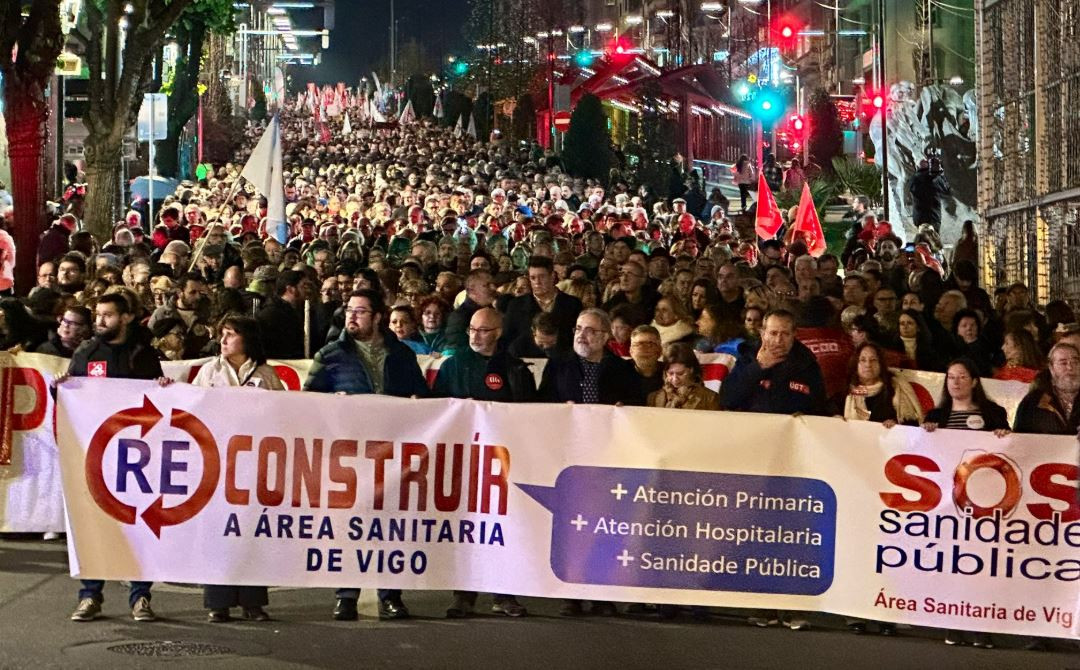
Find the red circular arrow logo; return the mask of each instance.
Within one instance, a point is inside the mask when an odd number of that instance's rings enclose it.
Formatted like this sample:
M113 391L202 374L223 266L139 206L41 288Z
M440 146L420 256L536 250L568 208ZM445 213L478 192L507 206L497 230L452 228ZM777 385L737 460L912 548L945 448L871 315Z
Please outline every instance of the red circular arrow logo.
M85 462L85 476L91 496L101 509L121 523L132 525L136 522L136 507L121 502L108 488L102 469L103 458L108 444L120 431L133 426L140 426L142 438L164 417L145 395L142 407L131 408L115 413L103 422L91 439ZM203 471L198 487L187 500L173 507L164 507L163 496L159 496L140 516L156 537L160 537L162 527L180 524L192 518L206 506L216 489L220 473L220 457L216 443L208 428L199 419L185 411L172 409L169 425L184 431L193 437L203 457Z

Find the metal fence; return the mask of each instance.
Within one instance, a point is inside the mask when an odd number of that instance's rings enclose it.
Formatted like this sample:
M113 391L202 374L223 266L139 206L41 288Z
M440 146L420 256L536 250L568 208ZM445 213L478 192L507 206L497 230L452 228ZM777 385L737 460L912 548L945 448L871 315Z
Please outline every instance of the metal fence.
M991 286L1020 281L1028 285L1040 303L1059 298L1080 306L1080 111L1080 0L983 0L978 7L979 123L980 149L979 206L982 217L984 277Z

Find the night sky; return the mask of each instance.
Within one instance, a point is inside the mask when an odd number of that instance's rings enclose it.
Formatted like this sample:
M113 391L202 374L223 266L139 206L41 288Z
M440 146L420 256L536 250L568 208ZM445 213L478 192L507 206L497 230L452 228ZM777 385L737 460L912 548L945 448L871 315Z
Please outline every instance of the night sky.
M354 87L361 76L369 76L374 65L388 52L389 40L390 0L337 0L336 7L335 27L330 36L330 48L323 52L321 65L316 68L292 67L293 83L311 81L333 84L341 80ZM453 50L461 42L462 29L469 12L469 0L395 0L395 14L398 21L398 46L415 37L422 42L430 55L438 57ZM321 28L321 13L290 10L298 27ZM314 19L319 25L308 25Z

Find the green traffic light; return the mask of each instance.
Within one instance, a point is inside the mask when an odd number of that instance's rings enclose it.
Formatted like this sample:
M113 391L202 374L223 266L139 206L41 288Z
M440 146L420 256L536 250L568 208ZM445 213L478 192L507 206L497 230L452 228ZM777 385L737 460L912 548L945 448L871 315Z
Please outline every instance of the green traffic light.
M457 61L454 65L453 70L455 75L461 76L465 74L468 70L468 64L463 61Z
M577 52L574 56L574 62L579 67L589 67L593 61L593 56L591 52L587 50L583 50Z
M774 89L770 88L761 88L756 95L750 110L754 118L765 124L771 124L780 118L785 112L785 102L782 95Z

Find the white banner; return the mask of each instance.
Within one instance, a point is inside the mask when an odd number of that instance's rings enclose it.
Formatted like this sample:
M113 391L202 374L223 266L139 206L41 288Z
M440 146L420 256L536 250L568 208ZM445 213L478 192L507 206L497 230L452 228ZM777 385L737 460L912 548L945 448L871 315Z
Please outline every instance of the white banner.
M583 599L809 610L917 625L1075 638L1080 610L1080 506L1077 502L1077 444L1074 438L935 431L824 418L561 404L529 405L265 392L255 389L210 389L132 381L77 379L59 388L57 424L70 525L69 550L73 577L211 583L471 590Z
M68 360L51 356L22 353L0 359L0 456L10 452L10 464L0 457L0 532L61 532L64 528L63 503L59 482L59 464L53 427L53 406L50 392L55 377L67 370ZM912 383L926 410L934 405L942 389L944 376L939 373L905 370L898 373ZM1026 384L983 379L989 396L1007 409L1011 421L1016 407L1027 391ZM726 354L699 354L706 386L717 391L735 359ZM301 390L311 363L310 360L271 361L288 390ZM164 374L178 381L191 382L208 359L163 362ZM431 356L417 356L430 385L444 359ZM538 386L546 360L530 358L529 362Z

